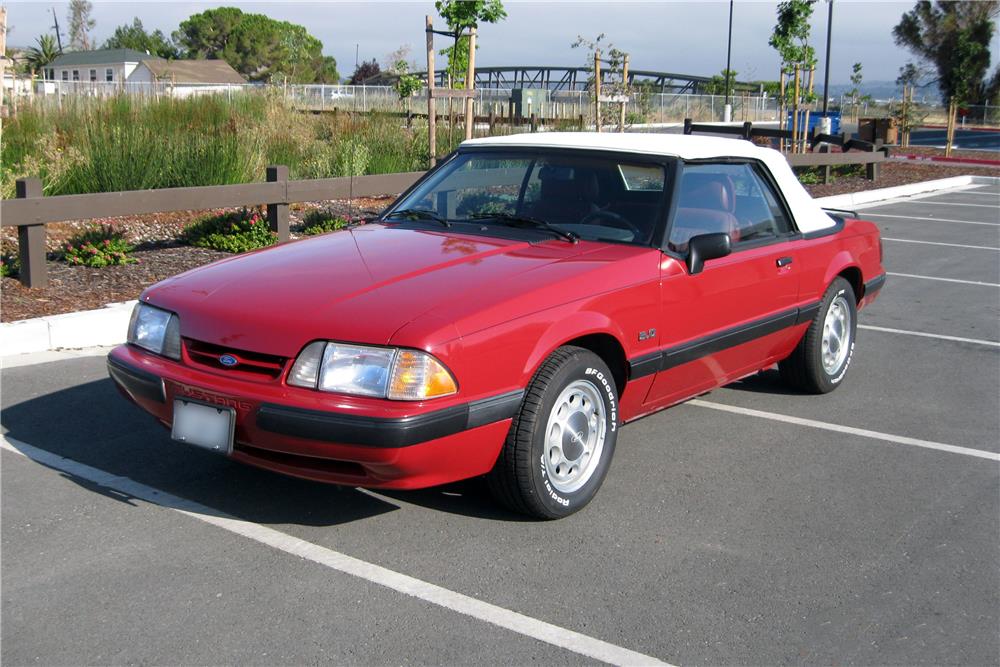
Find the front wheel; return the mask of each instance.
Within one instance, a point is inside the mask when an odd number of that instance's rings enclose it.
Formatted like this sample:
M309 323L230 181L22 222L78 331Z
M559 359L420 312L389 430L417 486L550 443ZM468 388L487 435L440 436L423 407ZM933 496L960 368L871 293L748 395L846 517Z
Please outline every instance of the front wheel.
M617 387L607 366L597 355L583 348L564 346L555 351L542 365L529 385L519 412L514 419L503 449L493 470L488 477L490 489L498 500L515 511L546 519L560 518L576 512L590 502L600 487L610 465L616 443L618 428L618 400Z
M852 285L839 276L830 286L824 295L818 312L796 348L788 358L779 363L779 370L783 379L792 386L810 393L827 393L837 388L844 378L853 358L857 325L856 297Z

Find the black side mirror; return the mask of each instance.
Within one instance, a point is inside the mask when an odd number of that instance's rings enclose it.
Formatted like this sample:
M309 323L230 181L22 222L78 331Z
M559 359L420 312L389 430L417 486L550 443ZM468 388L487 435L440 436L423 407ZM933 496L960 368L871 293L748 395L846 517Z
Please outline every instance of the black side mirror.
M689 239L689 250L687 258L687 267L691 275L699 273L703 270L705 261L728 256L731 252L731 240L728 233L709 233L695 236Z

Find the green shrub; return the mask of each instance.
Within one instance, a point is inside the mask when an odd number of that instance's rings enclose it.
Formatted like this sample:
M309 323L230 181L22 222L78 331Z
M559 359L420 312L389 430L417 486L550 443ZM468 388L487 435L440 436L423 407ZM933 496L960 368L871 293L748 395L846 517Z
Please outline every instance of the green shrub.
M19 272L19 261L17 257L10 254L4 253L0 255L0 277L16 277Z
M191 245L233 253L241 253L272 245L277 242L277 235L269 229L267 220L258 209L242 209L238 211L209 216L185 228L182 233L181 240Z
M815 185L823 183L819 168L809 168L803 170L797 171L796 175L800 183L804 185Z
M315 209L310 211L304 216L302 233L305 235L316 235L334 231L341 229L350 224L348 220L335 214L330 209Z
M66 242L62 254L64 260L71 265L97 268L116 265L124 265L134 263L138 260L130 256L134 248L125 240L121 231L115 230L111 225L101 225L86 230L72 237Z

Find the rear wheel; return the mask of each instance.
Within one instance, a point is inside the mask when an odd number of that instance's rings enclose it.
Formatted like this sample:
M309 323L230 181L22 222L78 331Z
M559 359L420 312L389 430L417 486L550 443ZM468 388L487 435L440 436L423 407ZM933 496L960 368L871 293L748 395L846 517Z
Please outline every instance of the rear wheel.
M844 378L853 358L857 323L856 297L853 288L845 279L837 277L826 291L817 314L793 353L779 364L780 375L789 384L801 390L811 393L827 393L837 388Z
M564 346L553 353L542 365L529 385L519 413L515 416L504 447L488 480L491 491L498 500L513 510L540 518L553 519L569 515L587 505L600 487L609 468L617 437L618 401L617 388L608 367L597 355L583 348Z

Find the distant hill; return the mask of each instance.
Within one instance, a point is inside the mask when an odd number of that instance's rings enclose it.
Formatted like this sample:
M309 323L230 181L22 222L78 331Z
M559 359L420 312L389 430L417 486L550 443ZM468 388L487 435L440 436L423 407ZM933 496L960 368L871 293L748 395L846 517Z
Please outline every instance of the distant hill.
M862 95L868 95L877 100L901 99L902 94L902 86L898 85L893 81L865 81L859 88ZM918 88L913 96L917 102L924 101L930 103L939 103L940 99L938 90L936 85L932 84L922 88ZM853 89L853 84L830 84L830 97L837 98L849 92Z

